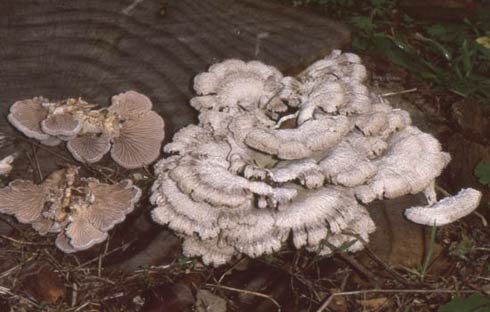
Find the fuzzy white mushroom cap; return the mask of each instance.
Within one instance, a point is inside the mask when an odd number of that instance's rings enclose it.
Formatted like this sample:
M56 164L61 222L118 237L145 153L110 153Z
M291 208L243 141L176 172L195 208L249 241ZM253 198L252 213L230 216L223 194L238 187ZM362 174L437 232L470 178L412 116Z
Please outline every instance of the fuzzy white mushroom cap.
M156 207L152 212L153 221L169 226L184 238L183 251L186 256L201 256L205 264L221 265L242 254L253 257L276 252L291 236L294 246L325 255L341 250L354 252L362 249L376 227L363 204L374 200L424 192L431 207L407 209L407 217L417 222L430 222L439 225L454 221L475 209L479 201L476 191L465 191L452 199L435 200L434 181L451 159L436 139L413 126L408 112L393 108L365 84L366 70L357 55L335 51L324 59L316 62L296 77L284 77L276 70L261 63L230 60L210 66L210 70L195 77L194 86L198 96L191 100L191 105L199 111L199 124L188 126L178 131L164 150L172 155L159 161L155 166L156 179L150 200Z
M453 196L447 197L431 205L420 207L413 207L405 210L405 216L410 220L416 223L432 226L432 225L439 226L446 225L462 218L474 211L478 207L482 195L479 191L469 188L463 189L457 194Z

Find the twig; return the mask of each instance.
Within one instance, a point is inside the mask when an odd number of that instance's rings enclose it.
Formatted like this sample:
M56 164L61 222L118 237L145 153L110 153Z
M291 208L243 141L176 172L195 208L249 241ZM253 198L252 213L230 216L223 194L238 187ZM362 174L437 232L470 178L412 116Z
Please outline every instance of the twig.
M473 211L474 214L480 218L484 227L487 227L488 225L488 223L485 217L480 213L476 211Z
M77 302L78 290L78 285L74 282L72 285L72 295L71 306L74 308Z
M240 263L244 261L245 258L241 258L227 270L224 272L218 280L217 284L220 285L225 277L231 273Z
M205 284L205 286L209 287L218 288L231 291L252 295L270 300L276 306L278 310L276 311L280 312L281 311L281 307L279 303L272 297L269 295L253 291L235 288L222 285L214 284Z
M31 140L21 137L19 137L19 139L31 144L48 153L70 164L70 165L79 166L80 164L75 162L72 160L64 156L52 151L41 144L39 144ZM99 172L85 163L81 163L82 166L89 171L93 173L99 173Z
M23 245L28 245L45 246L51 246L51 244L41 243L29 242L25 241L21 241L10 237L2 234L0 234L0 237L6 240L8 240L15 243Z
M349 264L363 275L368 278L368 279L373 285L373 286L377 287L379 283L379 278L374 275L355 259L351 256L345 253L340 253L339 256L341 258Z
M382 94L381 93L381 97L387 97L394 96L402 94L411 93L417 91L417 88L411 88L413 89L409 89L395 92L390 92Z
M31 147L34 159L34 162L36 166L40 181L41 183L44 179L39 162L36 151L35 151L34 147L31 141Z
M321 312L325 310L335 297L342 296L347 296L364 294L375 293L406 293L410 294L423 293L421 294L428 293L457 293L455 292L462 293L476 293L480 291L476 290L464 290L442 289L366 289L368 290L363 290L342 292L334 293L329 296L324 302L315 312Z
M81 310L90 304L91 304L90 300L89 302L87 302L76 308L74 311L75 312L81 311Z
M5 277L6 277L26 264L36 258L37 258L37 255L33 255L21 263L16 265L5 271L1 273L0 274L0 279L2 279Z
M402 275L393 269L381 259L372 250L368 245L368 244L360 235L356 234L350 234L348 235L352 235L358 239L363 245L368 255L376 262L380 265L397 280L403 284L408 285L412 283L406 278Z
M109 237L106 242L105 246L104 251L101 255L99 255L98 265L98 269L97 274L98 272L98 277L101 277L102 271L102 262L103 258L107 255L109 244L110 237Z
M109 255L121 249L123 249L127 247L135 241L137 239L134 239L129 242L118 247L113 249L105 254L105 256ZM87 266L87 265L99 260L100 255L88 261L81 264L74 269L78 269Z
M440 186L436 184L435 185L435 189L441 193L445 196L447 197L451 197L453 195L450 193L446 190Z
M21 137L17 137L21 140L28 143L33 145L44 151L48 152L50 154L67 162L71 164L75 164L76 163L72 160L64 156L52 151L44 146L32 140Z
M24 296L18 295L12 292L11 289L1 286L0 287L0 295L8 295L18 299L20 298L23 300L24 300L30 304L36 306L40 305L35 300Z

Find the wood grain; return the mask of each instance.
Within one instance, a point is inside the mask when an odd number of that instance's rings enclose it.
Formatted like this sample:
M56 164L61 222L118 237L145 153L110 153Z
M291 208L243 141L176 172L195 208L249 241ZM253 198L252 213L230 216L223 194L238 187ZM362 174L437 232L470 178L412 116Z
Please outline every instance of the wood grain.
M4 116L14 101L41 95L53 100L80 96L89 101L105 106L112 95L131 89L147 94L153 100L155 110L164 117L166 126L166 141L170 141L174 132L180 128L196 121L196 112L187 104L192 95L192 79L198 73L206 70L210 64L229 58L257 59L278 67L281 71L292 71L349 42L349 32L340 24L298 9L263 0L171 0L164 2L157 0L1 0L0 6L0 111ZM130 270L143 266L160 263L171 249L176 249L179 241L162 227L149 222L147 203L141 203L139 212L133 213L126 222L115 229L111 243L118 245L125 241L137 239L128 250L108 262L120 262L120 267ZM43 150L37 150L36 158L41 163L40 170L44 175L64 162ZM29 163L18 159L15 170L25 178L39 179ZM4 118L0 123L0 132L14 132ZM65 155L64 146L52 148L53 153ZM31 150L29 145L24 147L14 144L8 148ZM4 147L2 153L11 153Z
M167 121L168 139L175 130L195 121L195 113L187 103L192 94L191 86L192 78L213 63L227 58L258 59L286 70L305 64L326 53L333 48L343 46L349 39L349 32L341 25L330 20L272 2L257 0L176 0L163 2L158 0L137 0L129 1L103 0L70 1L62 0L0 0L0 37L2 44L0 48L0 108L3 115L15 100L41 95L53 99L79 96L106 106L111 95L130 89L134 89L149 95L154 102L157 110Z

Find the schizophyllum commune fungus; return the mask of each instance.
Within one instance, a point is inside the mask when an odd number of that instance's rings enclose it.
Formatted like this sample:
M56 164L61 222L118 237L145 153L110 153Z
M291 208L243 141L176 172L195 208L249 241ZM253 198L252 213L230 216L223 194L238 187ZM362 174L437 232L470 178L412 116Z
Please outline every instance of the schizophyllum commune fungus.
M324 255L344 246L349 252L363 249L359 236L367 241L375 226L364 205L376 199L392 198L422 192L427 196L428 206L408 209L405 215L411 220L425 224L443 225L465 216L478 206L481 194L474 190L465 190L453 197L437 202L433 182L450 160L449 154L442 152L439 142L432 136L413 126L408 112L390 106L386 100L365 86L366 70L357 55L336 50L325 58L314 63L297 77L285 77L275 68L256 61L227 60L211 66L208 71L195 76L194 87L197 94L189 103L199 111L199 124L187 126L176 133L172 142L163 148L170 156L155 164L156 179L151 200L156 207L151 214L155 221L167 225L184 237L183 251L186 256L201 256L204 263L217 266L228 262L233 256L244 254L253 257L278 251L291 234L294 245Z
M109 230L119 223L123 221L128 213L132 212L141 195L140 189L132 184L131 180L124 180L114 184L103 183L94 178L79 178L77 167L69 167L51 173L41 184L35 184L30 181L22 180L14 180L6 187L0 189L0 213L13 214L19 222L31 224L34 229L42 235L49 233L59 233L55 245L64 252L69 253L87 249L107 239Z
M434 181L451 159L449 154L442 152L439 141L412 125L408 112L390 106L384 99L366 86L366 69L356 54L333 51L329 56L314 63L297 77L285 77L273 67L254 61L228 60L211 66L207 72L197 75L194 81L197 94L189 103L199 111L199 124L182 128L164 150L172 155L158 162L154 168L157 175L151 199L156 206L152 213L153 219L180 233L184 239L183 251L186 256L201 256L205 264L220 265L241 254L255 257L279 250L283 242L291 235L294 245L325 255L344 245L350 251L361 250L364 244L355 237L360 237L367 241L375 226L363 204L378 200L422 192L427 196L428 206L411 208L405 212L408 219L422 224L441 225L452 222L468 214L478 206L481 195L478 191L467 189L455 196L437 202Z
M92 163L101 160L104 155L110 151L112 159L122 166L129 169L141 167L150 164L158 158L164 136L164 121L156 112L152 111L152 103L148 97L135 91L128 91L112 97L112 106L95 110L96 105L90 104L80 99L69 99L58 102L51 102L42 97L18 101L11 106L8 119L11 124L28 137L36 139L46 145L53 146L67 140L67 147L75 159L82 162Z

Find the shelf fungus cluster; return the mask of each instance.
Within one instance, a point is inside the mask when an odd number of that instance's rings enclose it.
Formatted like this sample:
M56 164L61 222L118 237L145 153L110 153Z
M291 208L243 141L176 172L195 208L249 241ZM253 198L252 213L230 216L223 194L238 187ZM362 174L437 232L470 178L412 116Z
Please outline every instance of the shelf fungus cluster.
M126 215L132 211L141 194L140 189L132 184L131 180L124 180L115 184L104 184L93 178L79 178L77 167L70 167L53 172L39 185L25 180L14 180L7 187L0 189L0 213L13 214L19 222L31 224L34 229L42 235L49 233L59 233L56 240L56 246L64 252L69 253L87 249L107 239L109 230L125 219Z
M437 202L433 182L450 160L450 156L442 151L439 142L432 136L411 125L410 115L405 111L391 107L382 97L368 89L365 83L366 71L357 55L335 51L324 59L317 61L296 77L285 77L275 68L256 61L227 60L211 66L208 71L195 76L194 87L197 94L189 103L199 111L199 124L182 128L164 150L171 155L155 164L156 179L151 199L156 208L151 212L154 221L167 225L184 237L183 250L186 256L201 256L205 264L220 265L241 254L255 257L277 251L290 236L297 249L302 247L322 255L331 253L338 248L350 251L360 250L376 227L363 205L375 200L423 192L427 195L428 206L410 208L406 214L410 220L426 224L444 225L470 213L479 204L480 192L465 189L459 195Z
M10 107L9 122L26 136L37 140L46 145L53 146L67 140L67 147L75 159L82 162L92 163L101 160L104 155L110 151L111 157L120 165L129 169L141 167L150 164L158 158L164 136L164 121L156 112L152 111L152 104L149 98L144 95L134 91L129 91L112 97L112 103L110 107L94 110L96 105L90 104L80 99L71 98L60 102L51 102L42 97L18 101Z

